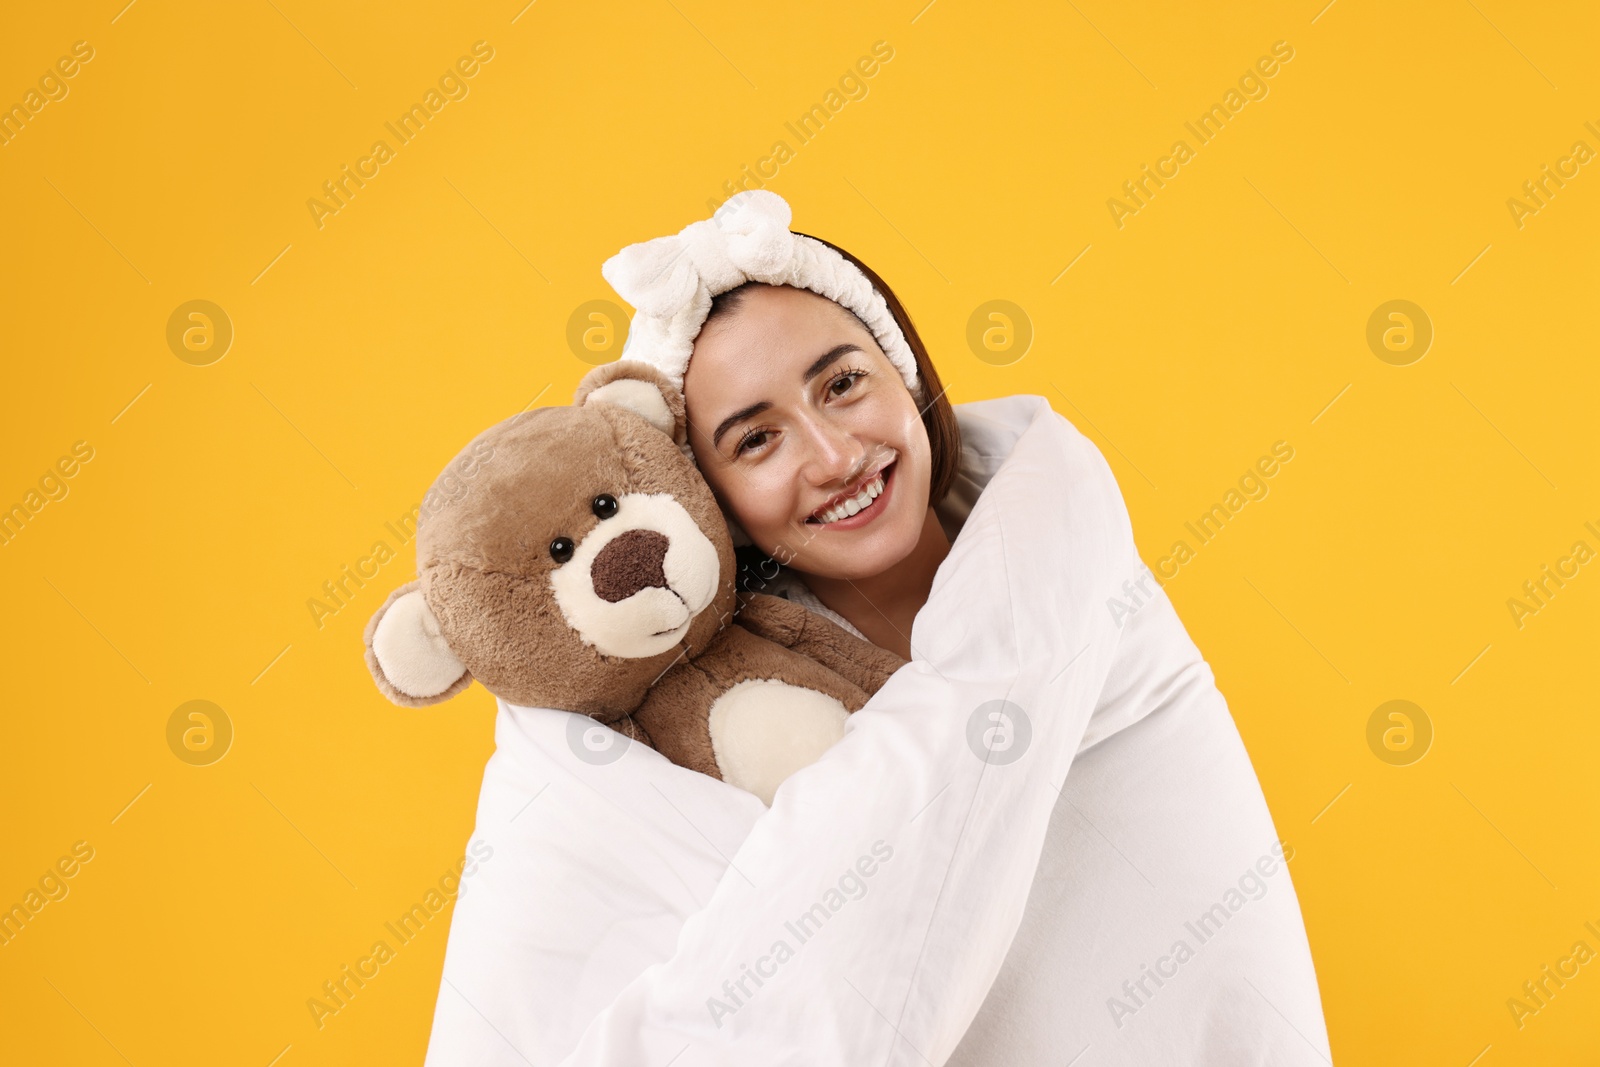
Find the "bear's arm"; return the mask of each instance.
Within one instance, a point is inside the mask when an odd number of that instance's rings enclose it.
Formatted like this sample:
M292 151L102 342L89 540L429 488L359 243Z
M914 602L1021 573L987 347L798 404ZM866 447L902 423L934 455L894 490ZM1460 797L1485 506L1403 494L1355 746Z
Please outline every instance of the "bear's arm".
M862 689L870 696L907 662L895 653L860 639L828 619L790 600L764 593L740 592L740 606L735 621L759 636L795 651L824 665Z

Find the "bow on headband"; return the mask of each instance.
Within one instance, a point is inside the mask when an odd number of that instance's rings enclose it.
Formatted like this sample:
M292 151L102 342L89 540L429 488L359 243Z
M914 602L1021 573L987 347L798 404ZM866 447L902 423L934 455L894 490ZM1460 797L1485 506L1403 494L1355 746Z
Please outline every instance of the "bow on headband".
M630 245L604 263L601 273L617 292L643 314L665 319L694 302L700 288L713 297L751 279L776 282L785 275L794 255L795 236L788 229L792 214L789 206L780 196L765 190L750 190L733 198L711 218L691 223L676 234Z
M850 309L871 332L919 405L927 402L914 355L884 298L860 269L822 241L789 232L791 208L780 196L767 190L745 190L734 195L711 218L695 222L672 235L627 246L604 263L601 274L635 309L622 357L647 362L663 372L680 391L696 337L710 311L712 298L749 281L807 289Z

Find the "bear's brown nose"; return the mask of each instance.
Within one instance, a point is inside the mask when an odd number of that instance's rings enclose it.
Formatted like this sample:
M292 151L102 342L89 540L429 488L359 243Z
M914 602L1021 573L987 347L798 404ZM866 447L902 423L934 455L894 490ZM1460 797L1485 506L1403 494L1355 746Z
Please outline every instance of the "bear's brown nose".
M648 587L669 587L664 572L664 560L670 541L665 535L654 530L634 529L621 534L604 546L597 555L591 567L591 579L596 595L609 602L621 601Z

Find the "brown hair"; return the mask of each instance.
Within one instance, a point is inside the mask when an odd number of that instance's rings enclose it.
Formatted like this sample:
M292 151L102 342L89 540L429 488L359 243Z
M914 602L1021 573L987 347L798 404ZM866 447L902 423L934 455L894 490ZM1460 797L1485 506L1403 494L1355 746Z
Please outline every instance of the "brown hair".
M918 378L931 401L920 414L929 438L931 463L929 506L937 506L949 491L959 467L961 448L959 425L928 351L906 310L891 288L877 273L848 251L824 239L794 231L797 236L810 238L837 252L861 271L882 296L914 356ZM750 286L765 283L747 282L713 298L705 325L720 314L729 313L736 309Z

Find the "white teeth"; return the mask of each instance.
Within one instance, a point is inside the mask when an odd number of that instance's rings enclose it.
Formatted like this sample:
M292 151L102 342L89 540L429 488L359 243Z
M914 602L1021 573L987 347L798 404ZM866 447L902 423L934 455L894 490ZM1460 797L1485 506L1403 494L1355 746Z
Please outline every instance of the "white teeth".
M843 503L822 513L819 517L821 524L826 524L852 516L870 504L884 490L883 475L879 474L855 497L848 499Z

